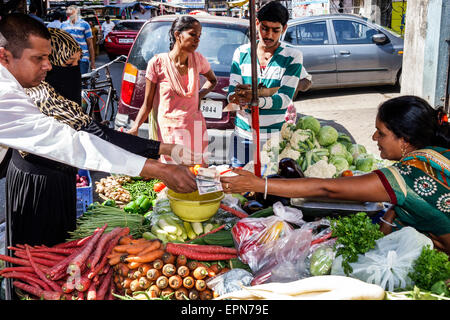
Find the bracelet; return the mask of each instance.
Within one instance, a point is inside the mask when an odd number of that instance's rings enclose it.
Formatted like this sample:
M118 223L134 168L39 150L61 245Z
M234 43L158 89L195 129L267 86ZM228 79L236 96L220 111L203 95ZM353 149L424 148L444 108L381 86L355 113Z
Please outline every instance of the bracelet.
M396 225L389 222L384 219L382 218L384 217L380 217L380 221L382 221L382 222L387 224L393 227L396 227Z
M266 200L267 194L267 190L268 184L267 175L265 178L265 189L264 196L264 200Z

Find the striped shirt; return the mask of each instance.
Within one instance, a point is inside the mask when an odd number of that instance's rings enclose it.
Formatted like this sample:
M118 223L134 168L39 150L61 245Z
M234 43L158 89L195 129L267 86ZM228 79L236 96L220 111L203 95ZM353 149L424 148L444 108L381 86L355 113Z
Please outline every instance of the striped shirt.
M261 68L258 60L258 84L262 84L267 88L280 87L276 93L270 97L259 97L259 105L260 139L268 139L271 133L279 132L285 120L286 109L291 103L297 87L302 68L302 55L298 50L280 42L280 46L275 50L274 54L265 68ZM233 58L230 74L230 81L228 99L234 93L236 84L252 84L251 71L251 61L250 44L245 44L236 49ZM252 139L251 118L251 113L250 109L237 111L235 126L235 133L240 136L247 139Z
M89 23L82 19L79 19L74 25L68 20L62 23L61 29L66 31L71 34L74 38L79 44L82 50L82 56L81 60L85 61L89 61L89 52L88 48L87 39L88 39L93 37L91 29Z

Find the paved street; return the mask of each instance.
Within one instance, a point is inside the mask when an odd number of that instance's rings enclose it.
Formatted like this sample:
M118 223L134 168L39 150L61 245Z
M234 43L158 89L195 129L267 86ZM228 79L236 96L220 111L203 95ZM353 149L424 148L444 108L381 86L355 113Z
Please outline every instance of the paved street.
M399 90L390 86L382 87L374 87L313 91L301 94L294 103L298 113L306 115L311 115L321 120L322 125L329 124L335 127L338 131L347 132L358 143L363 144L367 148L369 152L379 156L379 152L376 143L372 141L371 137L375 129L375 120L377 108L380 103L390 98L400 95ZM114 64L111 69L115 87L120 94L120 89L123 64ZM4 222L5 208L5 179L0 179L0 223ZM97 67L109 61L104 53L97 58ZM96 172L91 173L94 182L107 174Z

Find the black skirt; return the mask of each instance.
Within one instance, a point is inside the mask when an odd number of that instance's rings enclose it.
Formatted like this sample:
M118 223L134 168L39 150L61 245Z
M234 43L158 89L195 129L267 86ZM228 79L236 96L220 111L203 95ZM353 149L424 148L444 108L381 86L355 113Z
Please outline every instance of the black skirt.
M6 179L6 207L7 229L7 245L23 244L52 246L67 240L69 231L76 230L76 169L50 160L32 155L26 159L22 158L18 151L14 150L8 169Z

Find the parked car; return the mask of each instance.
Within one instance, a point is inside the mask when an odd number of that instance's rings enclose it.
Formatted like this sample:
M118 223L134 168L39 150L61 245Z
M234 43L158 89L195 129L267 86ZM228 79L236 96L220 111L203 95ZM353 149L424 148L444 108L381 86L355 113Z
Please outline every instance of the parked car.
M147 20L119 20L115 25L113 29L106 37L104 43L104 47L108 57L112 60L120 55L128 55L130 50L137 35L139 31L146 21Z
M303 53L305 69L312 75L313 84L310 90L329 88L352 87L379 85L398 85L401 81L403 53L403 39L398 35L376 24L371 23L358 16L346 14L330 14L297 18L289 21L287 30L282 37L282 41L300 49Z
M247 20L235 18L209 15L199 15L195 17L202 23L202 32L200 44L197 50L207 58L218 80L216 87L201 102L202 111L206 121L207 128L222 130L234 128L235 112L222 112L227 103L226 97L232 59L235 50L239 45L249 42L248 28L249 24ZM143 102L145 86L145 74L148 61L156 54L169 51L169 32L172 22L179 15L168 15L151 18L141 29L133 45L124 68L120 100L115 122L116 127L130 128L132 125ZM143 124L140 129L139 136L147 136L148 130L148 124ZM214 133L209 130L210 141L214 140ZM201 86L205 82L205 78L201 76Z

